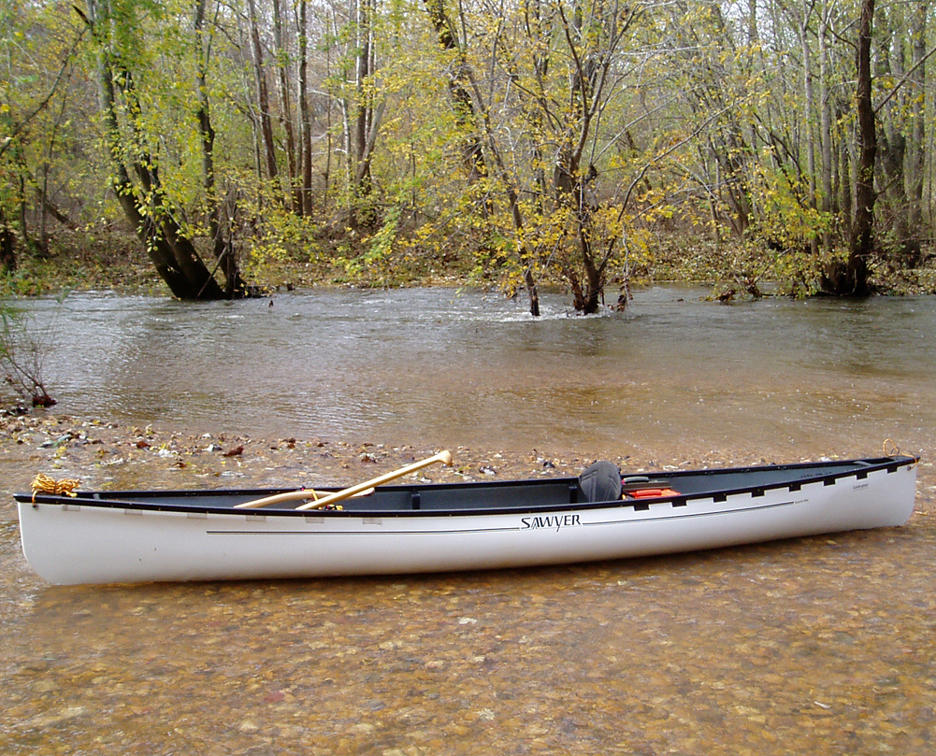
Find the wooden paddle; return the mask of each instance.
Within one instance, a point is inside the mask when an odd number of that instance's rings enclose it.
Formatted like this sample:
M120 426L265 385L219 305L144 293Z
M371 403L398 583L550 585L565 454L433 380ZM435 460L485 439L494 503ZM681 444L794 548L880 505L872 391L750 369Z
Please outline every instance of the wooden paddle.
M304 498L311 499L310 504L317 507L325 495L320 497L317 491L312 488L304 488L296 490L273 495L235 505L234 508L255 508L267 506L272 504ZM351 498L360 498L374 493L374 488L371 487L354 494Z
M319 508L349 498L369 489L403 476L438 462L448 465L452 464L452 454L448 451L443 451L433 456L370 480L333 493L299 506L295 510L305 510ZM270 496L238 504L234 508L256 508L275 503L308 498L310 494L309 490L302 489Z

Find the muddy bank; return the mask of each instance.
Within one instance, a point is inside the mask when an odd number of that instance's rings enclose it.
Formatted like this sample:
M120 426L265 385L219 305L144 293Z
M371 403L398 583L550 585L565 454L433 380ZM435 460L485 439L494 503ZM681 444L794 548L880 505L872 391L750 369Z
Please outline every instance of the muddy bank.
M44 751L367 754L507 753L932 752L936 719L936 605L930 568L936 561L936 476L930 461L921 463L916 511L907 527L795 540L663 558L484 573L298 581L55 588L29 573L20 551L11 491L27 489L35 472L82 479L86 488L209 487L353 483L429 455L437 449L309 438L256 439L221 432L201 434L73 417L0 417L0 630L5 638L0 673L0 751L11 754ZM455 447L456 467L424 470L430 480L577 474L592 458L568 450L534 449L506 452ZM686 459L659 450L657 456L610 457L630 470L662 466L717 466L758 462L764 456L715 449Z

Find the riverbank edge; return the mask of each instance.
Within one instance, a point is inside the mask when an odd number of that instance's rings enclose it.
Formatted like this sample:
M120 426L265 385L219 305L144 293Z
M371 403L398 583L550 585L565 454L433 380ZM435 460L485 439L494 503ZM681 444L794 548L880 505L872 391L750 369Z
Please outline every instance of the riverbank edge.
M134 240L117 233L112 240L76 240L43 256L22 255L15 270L0 274L0 296L47 296L69 291L111 290L123 294L171 297L167 288ZM472 260L441 261L431 257L406 259L402 264L387 260L378 265L360 265L357 260L340 257L311 260L289 256L246 260L241 273L260 295L286 290L316 288L412 288L438 286L502 289L494 271L480 271ZM773 281L750 276L751 261L729 262L733 257L701 240L671 240L660 245L652 261L633 266L627 276L627 287L671 283L712 288L712 298L727 301L788 292ZM898 296L936 294L936 249L925 255L919 268L900 269L881 260L871 265L871 286L877 294ZM567 281L546 276L538 282L541 289L568 292ZM624 281L619 275L609 275L605 295L615 301ZM807 289L799 284L795 289L801 296ZM738 264L745 271L724 269ZM738 251L739 259L749 254Z

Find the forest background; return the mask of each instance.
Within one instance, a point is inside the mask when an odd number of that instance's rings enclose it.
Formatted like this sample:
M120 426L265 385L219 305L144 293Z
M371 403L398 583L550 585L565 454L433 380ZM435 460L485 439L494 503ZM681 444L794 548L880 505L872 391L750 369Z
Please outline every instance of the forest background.
M636 279L676 278L718 282L721 297L785 294L859 295L885 290L934 292L936 100L929 71L936 48L936 3L926 0L167 0L0 1L0 279L8 292L33 293L77 281L159 280L181 299L236 298L285 282L346 282L380 286L441 279L496 284L509 293L524 292L535 315L541 284L560 284L580 313L627 301L627 286Z

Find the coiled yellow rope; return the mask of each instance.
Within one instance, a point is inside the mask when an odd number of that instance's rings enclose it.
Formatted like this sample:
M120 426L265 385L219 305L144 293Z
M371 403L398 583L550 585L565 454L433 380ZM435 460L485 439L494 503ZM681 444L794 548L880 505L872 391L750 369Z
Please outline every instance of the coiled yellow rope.
M77 495L74 491L80 484L80 479L69 479L55 480L45 474L38 473L32 482L33 503L38 493L44 493L56 495L65 495L71 497L76 497Z

